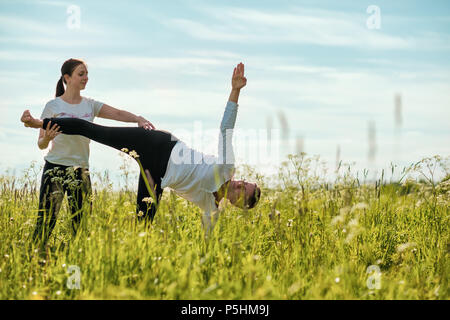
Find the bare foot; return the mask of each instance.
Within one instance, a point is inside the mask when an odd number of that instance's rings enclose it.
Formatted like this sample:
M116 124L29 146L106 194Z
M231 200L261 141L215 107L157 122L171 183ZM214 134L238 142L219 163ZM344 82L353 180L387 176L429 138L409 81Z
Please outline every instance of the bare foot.
M36 119L32 117L30 112L29 110L25 110L20 120L23 122L25 127L40 128L42 128L42 120Z

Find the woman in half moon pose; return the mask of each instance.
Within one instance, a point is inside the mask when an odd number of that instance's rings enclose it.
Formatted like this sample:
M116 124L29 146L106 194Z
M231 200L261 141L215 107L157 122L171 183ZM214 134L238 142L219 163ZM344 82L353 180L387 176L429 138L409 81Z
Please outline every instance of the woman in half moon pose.
M139 217L153 221L164 187L168 187L172 189L180 196L198 205L204 212L202 219L202 224L207 235L211 232L218 218L218 203L225 197L234 205L241 208L253 208L260 199L260 189L256 184L243 181L233 180L234 168L234 154L231 142L237 114L240 90L246 85L247 80L244 76L244 66L241 62L234 69L232 79L232 88L221 123L219 141L219 152L218 157L205 155L190 148L167 131L149 130L133 127L109 127L97 125L93 123L79 119L63 118L46 118L42 120L33 118L28 110L24 112L21 120L26 127L41 128L53 125L55 131L69 135L80 135L122 151L126 152L138 159L149 182L151 190L146 187L144 179L140 178L138 187L137 204L137 212ZM153 192L155 199L149 203L148 199L152 197Z
M56 223L56 218L65 194L67 192L69 205L72 215L72 230L75 236L84 211L91 211L91 184L88 170L89 166L89 141L86 137L70 135L59 135L54 125L47 124L40 128L38 143L40 149L46 149L51 141L51 147L45 158L45 163L42 176L39 200L39 209L36 226L33 235L33 241L45 245ZM40 118L76 118L91 122L97 117L126 122L135 122L140 127L150 130L154 128L152 124L144 118L123 110L120 110L90 98L82 97L79 92L85 89L88 81L88 73L87 66L84 61L77 59L70 59L65 61L61 68L61 76L57 83L55 97L47 103Z

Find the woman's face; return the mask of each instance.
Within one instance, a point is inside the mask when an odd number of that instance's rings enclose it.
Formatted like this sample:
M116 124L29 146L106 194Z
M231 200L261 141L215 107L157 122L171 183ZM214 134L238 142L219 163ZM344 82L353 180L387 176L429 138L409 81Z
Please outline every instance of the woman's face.
M88 81L88 72L86 66L83 64L81 64L77 66L73 72L71 78L67 75L65 75L66 82L67 86L73 87L74 89L81 90L85 89L86 85Z

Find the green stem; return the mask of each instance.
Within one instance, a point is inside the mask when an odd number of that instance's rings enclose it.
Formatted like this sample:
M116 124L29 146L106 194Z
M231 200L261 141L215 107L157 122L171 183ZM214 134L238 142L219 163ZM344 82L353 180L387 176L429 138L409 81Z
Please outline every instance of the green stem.
M158 206L158 201L154 193L154 191L150 186L146 175L142 165L139 159L137 157L136 159L139 165L142 177L143 177L145 184L150 194L153 199L156 206Z

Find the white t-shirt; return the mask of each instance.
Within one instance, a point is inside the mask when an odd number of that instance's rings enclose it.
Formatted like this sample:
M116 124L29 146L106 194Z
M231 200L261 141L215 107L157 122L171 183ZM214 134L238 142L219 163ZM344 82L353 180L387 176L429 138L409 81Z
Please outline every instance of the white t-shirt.
M78 166L84 168L89 168L89 147L90 139L79 135L68 135L60 134L52 140L51 148L44 159L54 164L58 164L68 166ZM77 104L70 104L66 102L59 97L47 102L40 119L49 118L78 118L92 122L99 113L103 103L90 98L82 97L81 103Z
M202 219L203 225L207 233L213 229L218 217L218 209L215 203L215 198L213 194L226 182L232 179L234 172L234 154L232 146L232 131L234 127L236 119L238 106L236 103L229 101L226 106L221 125L221 134L219 138L219 152L218 157L210 155L206 155L189 147L183 141L178 141L171 152L166 172L161 182L161 188L169 187L174 190L176 194L198 205L204 212Z

